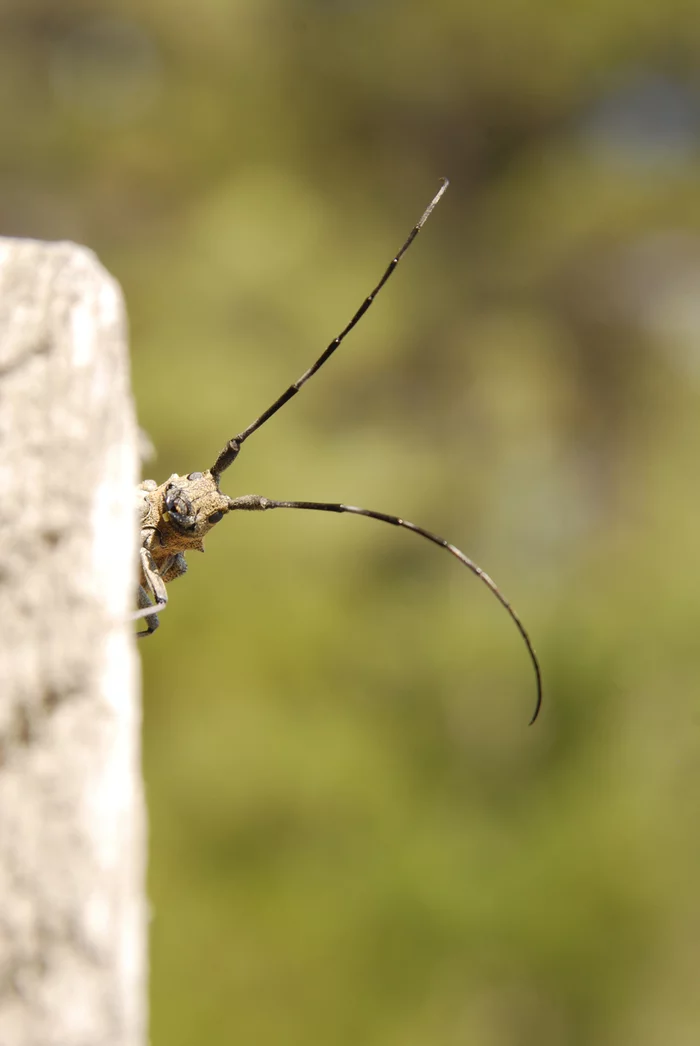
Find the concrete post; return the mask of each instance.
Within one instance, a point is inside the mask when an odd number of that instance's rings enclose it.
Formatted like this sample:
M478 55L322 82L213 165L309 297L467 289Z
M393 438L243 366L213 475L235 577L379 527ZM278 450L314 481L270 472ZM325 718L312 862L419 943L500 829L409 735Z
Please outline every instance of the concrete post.
M70 244L0 239L0 1046L145 1046L146 909L144 895L144 813L140 766L139 676L128 613L134 604L137 559L134 496L137 468L137 436L130 390L124 309L119 289L89 250Z

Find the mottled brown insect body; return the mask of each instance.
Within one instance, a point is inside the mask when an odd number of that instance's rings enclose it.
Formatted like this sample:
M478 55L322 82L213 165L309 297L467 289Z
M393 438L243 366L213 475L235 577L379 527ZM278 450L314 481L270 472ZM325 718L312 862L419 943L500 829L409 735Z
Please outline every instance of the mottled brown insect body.
M209 470L203 473L195 472L185 476L174 474L160 486L153 480L144 480L137 489L137 504L140 515L141 539L141 568L138 601L141 610L137 616L146 618L148 628L139 635L150 635L159 625L158 615L147 610L153 607L149 592L158 607L163 607L168 599L163 586L187 571L185 553L192 550L204 551L203 538L230 509L230 499L220 491L217 477Z

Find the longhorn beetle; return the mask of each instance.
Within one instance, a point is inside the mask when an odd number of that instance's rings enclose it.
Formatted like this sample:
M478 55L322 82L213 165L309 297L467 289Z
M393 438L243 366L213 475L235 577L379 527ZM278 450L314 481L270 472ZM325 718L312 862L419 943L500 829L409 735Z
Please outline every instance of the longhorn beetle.
M517 614L488 574L451 543L423 528L396 516L345 504L304 501L276 501L257 495L247 495L231 498L222 492L219 485L221 475L236 459L244 442L294 397L332 355L369 308L428 219L448 187L448 179L442 179L440 188L375 287L339 334L333 340L317 360L250 425L227 442L210 468L204 472L193 472L184 477L174 474L160 486L153 480L145 480L138 488L138 505L141 517L140 578L138 593L139 610L133 615L135 619L145 618L147 629L138 633L139 637L150 636L159 625L158 612L165 608L168 599L166 586L172 580L184 574L187 568L185 555L190 549L203 550L203 537L227 514L236 510L259 511L281 508L346 513L368 517L406 529L445 549L485 583L511 617L525 643L535 671L537 692L531 723L537 718L542 703L542 686L540 666L529 635Z

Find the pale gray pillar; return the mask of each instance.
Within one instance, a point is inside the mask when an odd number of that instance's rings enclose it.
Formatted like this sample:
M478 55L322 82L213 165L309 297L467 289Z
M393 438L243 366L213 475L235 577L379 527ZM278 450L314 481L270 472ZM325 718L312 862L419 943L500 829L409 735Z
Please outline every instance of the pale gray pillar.
M139 674L128 613L134 606L137 555L134 498L137 468L137 436L130 390L125 315L119 288L90 251L72 244L0 239L0 1046L142 1046L145 1042L145 985L144 814L140 764Z

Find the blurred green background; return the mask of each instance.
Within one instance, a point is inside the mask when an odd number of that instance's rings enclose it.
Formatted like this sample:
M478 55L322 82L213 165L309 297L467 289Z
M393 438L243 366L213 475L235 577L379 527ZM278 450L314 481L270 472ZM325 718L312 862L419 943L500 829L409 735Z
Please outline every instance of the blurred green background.
M156 479L209 467L224 441L248 423L308 366L356 309L446 174L453 185L376 304L317 379L251 440L222 483L227 493L344 501L402 515L447 536L490 571L520 611L542 658L546 692L541 722L527 730L535 689L525 650L503 611L476 580L428 543L367 520L295 512L227 518L172 590L160 632L141 648L144 676L144 757L150 812L152 1046L230 1043L264 1046L695 1046L700 1040L700 797L698 455L700 436L700 16L685 0L570 3L456 0L221 0L90 3L77 0L5 0L0 10L0 232L79 241L93 247L124 287L130 315L134 382L140 420L158 452L143 473Z

